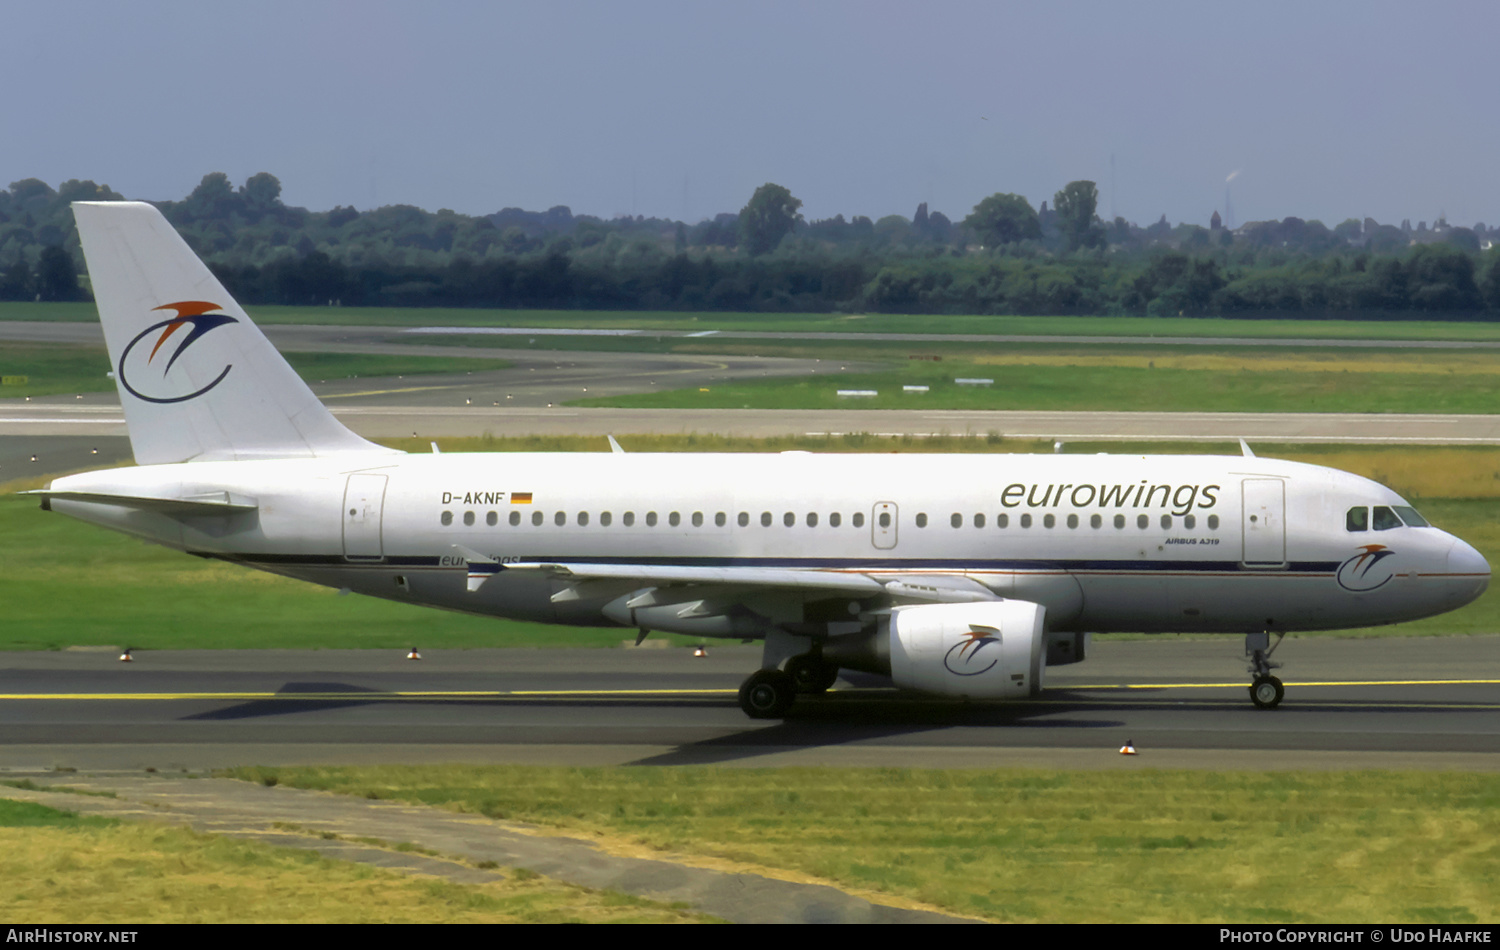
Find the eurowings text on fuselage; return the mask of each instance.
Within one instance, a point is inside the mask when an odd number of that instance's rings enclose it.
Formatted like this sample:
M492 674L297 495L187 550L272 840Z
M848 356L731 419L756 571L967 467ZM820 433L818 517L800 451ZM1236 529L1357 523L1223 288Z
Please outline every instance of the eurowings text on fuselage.
M1490 568L1472 547L1427 523L1399 496L1373 481L1327 468L1248 456L532 454L407 455L366 442L336 422L153 207L124 202L74 205L138 466L60 478L41 494L46 508L188 551L376 596L500 617L765 640L763 667L740 691L750 715L781 716L796 693L827 689L841 667L883 673L902 686L976 698L1028 697L1042 688L1046 666L1084 658L1088 631L1197 631L1245 634L1257 668L1251 698L1264 707L1280 702L1281 684L1269 675L1263 633L1362 626L1430 616L1474 600L1487 586Z

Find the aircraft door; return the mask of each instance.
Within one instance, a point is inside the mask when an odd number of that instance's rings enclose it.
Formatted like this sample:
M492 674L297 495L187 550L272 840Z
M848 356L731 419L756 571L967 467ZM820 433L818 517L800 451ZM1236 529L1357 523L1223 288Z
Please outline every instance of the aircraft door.
M1247 566L1265 567L1280 566L1286 563L1285 549L1284 496L1284 483L1280 478L1255 479L1247 478L1242 481L1243 512L1242 517L1243 541L1243 563Z
M368 473L349 475L343 502L343 537L344 555L349 560L383 559L382 528L383 500L388 476Z
M875 548L886 550L892 549L897 545L898 522L898 508L894 502L878 502L874 505L871 515L872 542Z

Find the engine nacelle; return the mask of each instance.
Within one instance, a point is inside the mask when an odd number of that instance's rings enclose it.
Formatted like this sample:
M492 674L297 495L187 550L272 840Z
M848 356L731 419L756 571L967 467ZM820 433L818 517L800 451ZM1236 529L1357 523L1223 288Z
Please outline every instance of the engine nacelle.
M1043 687L1047 643L1044 606L1016 599L996 602L926 605L894 608L889 619L890 676L897 686L944 695L983 699L1020 698L1038 695Z

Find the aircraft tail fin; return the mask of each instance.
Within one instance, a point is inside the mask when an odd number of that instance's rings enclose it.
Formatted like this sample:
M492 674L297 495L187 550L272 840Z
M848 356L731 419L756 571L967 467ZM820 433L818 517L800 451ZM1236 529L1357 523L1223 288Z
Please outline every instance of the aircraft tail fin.
M391 452L354 434L335 419L155 207L141 202L74 202L74 212L136 460L141 465L200 460L317 457L353 452Z

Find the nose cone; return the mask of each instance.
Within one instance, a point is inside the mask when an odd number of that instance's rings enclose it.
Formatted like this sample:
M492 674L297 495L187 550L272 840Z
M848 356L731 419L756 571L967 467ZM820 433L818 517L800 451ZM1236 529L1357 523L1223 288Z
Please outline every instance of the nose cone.
M1490 567L1484 557L1472 546L1456 538L1447 556L1447 586L1454 607L1469 603L1478 598L1487 588L1491 575Z

